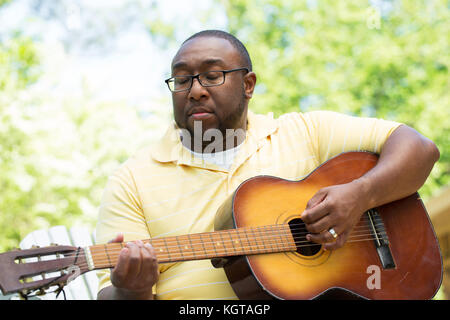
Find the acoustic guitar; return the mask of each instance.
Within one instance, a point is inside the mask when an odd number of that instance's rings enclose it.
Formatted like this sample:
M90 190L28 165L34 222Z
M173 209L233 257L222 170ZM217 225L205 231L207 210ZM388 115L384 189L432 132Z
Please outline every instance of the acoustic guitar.
M201 259L210 259L215 267L223 267L228 278L237 296L242 299L304 299L327 298L400 299L430 299L435 295L442 281L442 261L438 243L427 213L417 192L405 198L370 210L364 213L343 247L333 251L323 250L321 245L307 241L305 225L300 218L308 200L320 189L327 186L347 183L362 176L376 164L378 157L374 154L366 152L349 152L338 155L326 162L300 181L291 181L269 176L257 176L242 183L233 194L218 210L215 222L215 231L146 240L155 248L159 264ZM79 275L93 270L114 267L123 243L109 243L92 245L88 247L54 246L12 251L0 254L0 288L4 294L18 292L25 297L29 295L60 288Z

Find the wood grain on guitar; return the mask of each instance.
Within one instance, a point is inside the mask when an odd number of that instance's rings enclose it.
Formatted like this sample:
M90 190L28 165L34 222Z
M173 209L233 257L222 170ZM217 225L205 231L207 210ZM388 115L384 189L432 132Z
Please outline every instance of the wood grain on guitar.
M334 251L324 251L320 245L305 240L306 231L300 216L309 200L320 188L349 182L360 177L376 164L378 156L367 152L347 152L333 158L323 164L301 181L290 181L270 176L257 176L242 183L228 200L219 208L216 218L215 231L147 240L155 249L159 263L170 263L189 260L210 259L215 267L223 267L230 282L238 297L242 299L307 299L336 297L343 298L390 299L430 299L435 295L442 281L442 263L438 243L424 206L416 194L365 212L343 247ZM92 270L114 267L123 243L109 243L86 247L56 246L12 251L0 254L0 288L4 294L19 292L24 296L53 287L61 287L76 276ZM36 274L42 277L35 281Z

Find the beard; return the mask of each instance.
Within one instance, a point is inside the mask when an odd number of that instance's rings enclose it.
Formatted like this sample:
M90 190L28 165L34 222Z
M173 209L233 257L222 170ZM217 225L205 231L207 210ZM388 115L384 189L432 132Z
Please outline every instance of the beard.
M224 137L227 129L232 129L241 128L243 124L241 123L243 120L243 115L246 109L246 101L245 94L242 94L241 98L238 105L236 112L232 113L226 117L222 123L221 122L218 129L223 133ZM245 124L244 129L246 129L246 125Z
M180 137L183 144L190 149L197 152L203 152L200 150L209 149L213 149L217 151L222 151L240 144L245 138L245 131L247 127L246 117L244 114L248 108L244 91L240 99L236 110L219 122L218 127L214 128L204 128L204 124L202 121L194 122L193 127L188 125L183 128L177 123L178 126L181 130ZM215 134L211 135L209 130L215 130Z

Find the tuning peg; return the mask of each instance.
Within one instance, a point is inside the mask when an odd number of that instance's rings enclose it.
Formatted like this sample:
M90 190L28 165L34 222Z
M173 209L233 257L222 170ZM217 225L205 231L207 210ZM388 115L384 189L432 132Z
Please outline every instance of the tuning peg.
M58 244L56 243L50 243L50 246L58 246Z
M31 248L40 248L40 246L36 245L32 245Z

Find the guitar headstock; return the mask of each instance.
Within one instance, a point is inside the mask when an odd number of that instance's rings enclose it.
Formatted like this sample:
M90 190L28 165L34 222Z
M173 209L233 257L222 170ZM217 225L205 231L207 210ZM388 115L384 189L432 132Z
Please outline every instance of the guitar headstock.
M75 278L88 270L83 248L71 246L59 246L56 245L42 248L37 247L23 250L18 249L0 254L0 288L3 294L19 293L24 296L26 296L35 291L39 290L39 294L44 294L46 290L56 286L60 288Z

